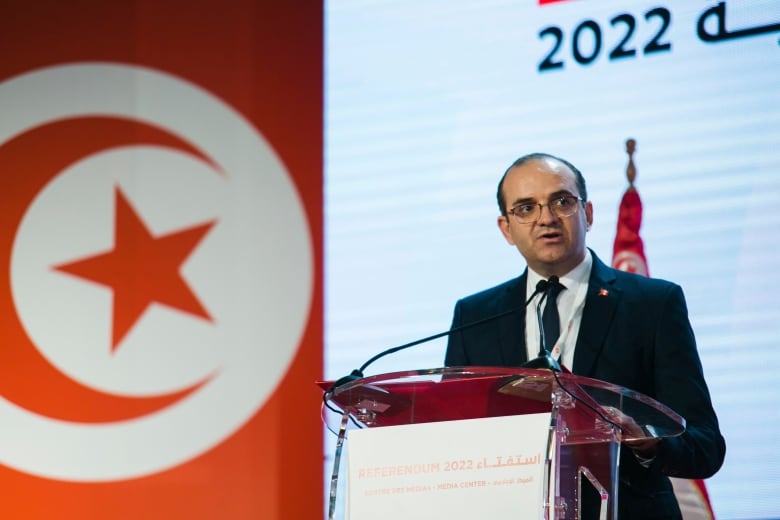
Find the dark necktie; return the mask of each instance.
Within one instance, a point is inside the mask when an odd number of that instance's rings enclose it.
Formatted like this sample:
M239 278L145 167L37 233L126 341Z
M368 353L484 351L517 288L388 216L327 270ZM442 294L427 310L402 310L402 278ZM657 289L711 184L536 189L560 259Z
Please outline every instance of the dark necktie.
M561 291L566 288L559 282L557 275L549 278L549 286L547 296L547 302L542 317L545 339L545 346L549 352L555 344L560 334L560 320L557 305L557 298Z

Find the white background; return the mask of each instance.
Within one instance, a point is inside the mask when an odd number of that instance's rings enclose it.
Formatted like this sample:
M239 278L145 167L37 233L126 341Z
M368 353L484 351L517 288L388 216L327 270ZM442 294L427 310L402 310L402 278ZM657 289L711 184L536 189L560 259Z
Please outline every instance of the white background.
M728 446L725 466L706 484L719 520L780 518L780 419L777 368L780 357L780 61L779 32L707 43L697 38L697 19L716 2L571 0L543 6L529 0L375 0L333 0L325 3L326 35L326 150L325 198L326 378L344 376L380 350L447 329L456 299L519 275L526 266L516 250L505 244L496 227L495 188L502 173L518 156L539 150L566 157L583 171L596 214L587 242L605 262L610 262L619 202L626 187L624 142L629 137L637 139L637 187L645 208L642 233L651 274L683 285L709 386ZM780 23L780 3L775 0L727 1L726 28L732 30ZM378 361L366 374L442 366L446 341L439 340ZM572 58L574 29L589 18L602 29L602 48L591 64L581 65ZM627 30L609 21L620 13L632 14L637 24L628 46L638 49L635 57L612 61L606 56ZM539 73L538 65L553 48L553 38L538 35L546 26L560 26L565 36L556 58L565 62L563 69ZM644 15L655 7L666 7L672 22L660 40L673 46L669 51L645 55L641 49L660 30L660 19ZM588 56L593 48L592 33L582 29L577 47ZM704 26L715 32L712 18Z

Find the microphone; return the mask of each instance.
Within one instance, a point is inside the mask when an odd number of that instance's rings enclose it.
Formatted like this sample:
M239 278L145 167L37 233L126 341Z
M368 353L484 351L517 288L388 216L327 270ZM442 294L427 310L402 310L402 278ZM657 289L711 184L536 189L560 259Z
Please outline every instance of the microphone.
M537 295L543 292L545 293L540 302L544 300L549 292L550 284L547 280L540 280L537 285L533 293L522 306L513 308L491 316L472 322L454 327L448 330L407 343L384 350L375 355L368 360L358 369L353 370L350 374L339 379L329 388L326 394L343 385L353 381L364 377L364 370L373 363L381 358L393 353L464 330L486 323L525 309ZM537 305L537 315L541 327L541 314ZM558 363L551 359L552 363Z
M522 368L543 369L547 369L560 373L562 369L558 361L551 357L544 329L541 309L543 302L547 299L554 284L558 282L558 277L554 276L549 279L553 282L542 280L537 284L537 291L542 287L543 295L540 299L536 307L536 313L538 326L540 334L540 349L537 357L521 365Z

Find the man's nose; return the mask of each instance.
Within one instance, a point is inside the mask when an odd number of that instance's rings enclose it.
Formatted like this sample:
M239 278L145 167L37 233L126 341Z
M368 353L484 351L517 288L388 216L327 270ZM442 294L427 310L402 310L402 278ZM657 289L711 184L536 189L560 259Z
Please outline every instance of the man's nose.
M551 209L549 204L540 204L540 213L538 223L546 223L558 221L558 217Z

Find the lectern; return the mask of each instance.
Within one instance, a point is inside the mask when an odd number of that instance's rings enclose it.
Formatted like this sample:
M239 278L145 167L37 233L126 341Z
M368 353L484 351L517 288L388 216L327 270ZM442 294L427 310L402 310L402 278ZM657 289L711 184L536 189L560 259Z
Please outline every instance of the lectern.
M543 476L537 518L548 520L592 518L611 520L617 519L619 457L622 441L681 435L685 428L684 419L663 404L647 396L613 384L568 373L522 368L476 367L449 367L391 373L361 378L333 387L332 382L321 382L326 409L339 418L330 500L330 518L334 514L336 502L344 497L337 496L342 447L348 440L350 428L370 428L548 413L550 423L545 426L547 443L543 453Z

